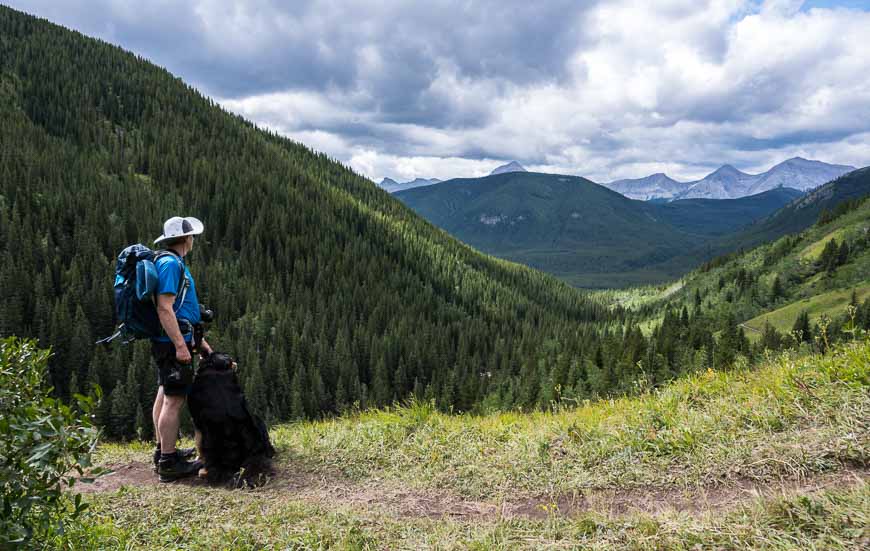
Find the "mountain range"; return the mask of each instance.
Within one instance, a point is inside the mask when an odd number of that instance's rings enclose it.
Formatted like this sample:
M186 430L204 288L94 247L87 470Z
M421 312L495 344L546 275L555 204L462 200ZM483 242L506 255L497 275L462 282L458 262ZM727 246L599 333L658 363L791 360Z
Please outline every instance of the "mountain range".
M819 161L795 157L778 164L764 173L752 175L741 171L731 165L726 164L699 180L688 182L679 182L662 173L654 174L643 178L619 180L601 184L632 199L647 200L670 200L700 198L709 199L730 199L748 196L781 187L786 187L804 191L814 188L855 169L851 166L830 164Z
M853 166L832 164L795 157L779 163L764 173L754 175L743 172L728 163L701 179L688 182L680 182L662 173L657 173L641 178L619 180L600 184L629 198L646 201L671 201L681 199L733 199L755 195L775 188L784 187L805 191L819 186L855 169ZM385 177L378 185L390 193L432 185L442 182L436 178L417 178L411 181L400 183ZM494 169L489 175L496 175L513 172L527 172L518 161L511 161Z

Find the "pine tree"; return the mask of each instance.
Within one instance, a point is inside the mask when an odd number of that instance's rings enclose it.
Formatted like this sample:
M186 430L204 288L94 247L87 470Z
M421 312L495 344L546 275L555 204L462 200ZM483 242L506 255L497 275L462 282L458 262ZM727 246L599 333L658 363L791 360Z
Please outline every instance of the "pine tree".
M836 239L831 238L826 244L818 260L819 266L828 273L832 273L837 267L837 259L839 252L839 248Z
M378 357L374 363L374 369L372 385L373 398L377 406L384 406L389 404L392 394L390 382L385 357Z
M784 295L780 278L778 274L774 278L771 288L771 299L775 302L776 300Z
M109 400L110 404L110 410L108 424L107 426L109 435L115 438L119 438L128 439L134 434L133 425L135 421L135 406L132 402L130 395L122 381L118 380L115 385Z
M796 319L792 329L792 333L798 341L803 342L812 343L812 335L809 318L808 311L802 310Z
M848 262L850 252L850 248L845 240L843 240L838 250L836 265L841 266Z
M762 335L760 341L760 348L775 351L780 350L782 343L782 337L778 331L771 325L769 321L766 320L762 331Z
M271 410L267 395L267 386L262 372L264 367L258 362L246 366L247 373L244 385L244 390L246 398L251 410L265 419L271 415Z
M305 419L305 408L303 398L302 386L298 370L291 380L290 409L290 413L291 419Z

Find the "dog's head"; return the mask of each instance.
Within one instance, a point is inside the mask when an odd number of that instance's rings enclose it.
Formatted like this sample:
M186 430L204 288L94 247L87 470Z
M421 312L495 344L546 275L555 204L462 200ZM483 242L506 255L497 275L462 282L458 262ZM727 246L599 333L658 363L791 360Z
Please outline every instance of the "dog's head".
M235 360L228 354L221 352L211 352L213 353L206 357L200 362L200 369L207 369L217 371L237 370L238 366Z

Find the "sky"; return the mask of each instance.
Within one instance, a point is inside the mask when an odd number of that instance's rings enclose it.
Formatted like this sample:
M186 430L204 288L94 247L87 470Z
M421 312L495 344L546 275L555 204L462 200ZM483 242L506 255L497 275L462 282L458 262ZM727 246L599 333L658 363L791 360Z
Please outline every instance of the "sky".
M683 181L699 178L726 163L753 174L794 156L856 166L870 166L870 0L655 0L442 1L218 0L0 0L7 5L126 48L173 72L229 110L335 158L373 180L483 176L506 161L517 160L530 170L578 175L602 182L662 172Z

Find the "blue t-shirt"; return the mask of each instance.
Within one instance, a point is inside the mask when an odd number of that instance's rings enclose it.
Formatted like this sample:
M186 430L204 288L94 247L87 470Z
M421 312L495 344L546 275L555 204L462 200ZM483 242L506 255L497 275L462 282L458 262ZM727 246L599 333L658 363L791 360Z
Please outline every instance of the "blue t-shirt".
M173 306L177 319L184 319L194 324L201 322L200 307L196 293L194 281L184 261L174 254L166 254L159 257L155 263L158 276L157 294L175 294L179 292L181 280L181 268L183 268L189 283L186 295L183 291L176 296ZM189 342L192 337L192 332L184 333L185 329L182 325L181 328L185 341ZM169 342L170 338L164 335L151 339L162 342ZM182 298L183 293L185 299L181 302Z

